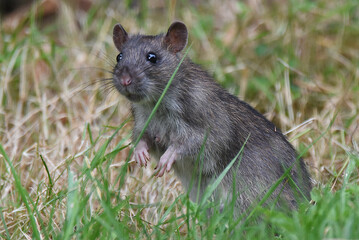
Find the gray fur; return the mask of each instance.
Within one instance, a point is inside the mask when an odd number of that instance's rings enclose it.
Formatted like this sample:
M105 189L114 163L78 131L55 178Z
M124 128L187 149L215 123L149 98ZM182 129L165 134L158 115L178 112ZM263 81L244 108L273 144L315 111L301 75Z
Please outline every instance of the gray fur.
M151 121L142 139L148 144L152 155L158 159L170 146L176 149L179 155L173 167L176 174L187 189L190 185L191 179L197 180L200 175L202 179L200 193L222 172L239 151L248 137L248 141L241 156L240 165L232 166L238 171L229 171L220 184L221 196L231 198L233 182L233 173L236 180L236 205L240 213L244 212L256 199L260 199L265 193L283 174L287 168L292 167L290 176L303 193L305 197L309 200L311 187L310 177L301 158L296 162L297 154L292 146L278 129L262 115L247 104L220 87L206 71L186 58L180 67L157 112ZM133 139L137 138L163 90L175 69L183 56L181 52L172 52L167 45L164 33L156 36L134 35L126 38L127 34L122 27L116 27L122 31L114 32L114 39L126 39L117 46L124 56L114 69L114 86L132 102L132 112L135 119L133 133ZM285 179L270 197L273 201L281 191L279 205L283 204L295 209L297 204L298 191ZM196 160L207 133L208 135L204 152L204 162L202 171L193 172L196 167ZM132 81L131 85L125 88L121 84L121 75L125 72L130 74ZM154 64L147 61L145 56L149 51L157 54L159 61ZM197 188L195 183L190 194L191 200L196 200ZM187 40L187 31L183 35ZM124 32L126 36L118 36Z

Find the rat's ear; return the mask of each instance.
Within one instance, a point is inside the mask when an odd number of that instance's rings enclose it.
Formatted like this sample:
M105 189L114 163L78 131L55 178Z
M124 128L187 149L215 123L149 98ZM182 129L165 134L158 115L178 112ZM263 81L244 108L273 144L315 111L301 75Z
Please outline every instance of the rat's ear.
M113 41L116 47L120 52L121 50L123 45L128 39L128 35L126 31L124 29L121 24L116 24L113 29Z
M174 22L170 26L166 35L164 38L163 42L166 48L170 51L174 53L181 52L187 44L188 32L186 27L184 23L180 22Z

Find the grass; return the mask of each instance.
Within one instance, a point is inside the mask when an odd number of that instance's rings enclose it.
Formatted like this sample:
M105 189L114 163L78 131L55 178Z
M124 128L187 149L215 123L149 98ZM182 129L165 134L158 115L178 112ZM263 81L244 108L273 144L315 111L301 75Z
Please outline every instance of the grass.
M102 3L95 0L91 9L86 13L60 2L56 17L44 20L34 5L13 28L7 20L1 21L0 92L0 239L178 239L221 238L270 239L353 239L358 238L359 204L358 170L359 166L359 67L359 8L356 0L336 1L319 0L265 1L250 1L240 2L229 0L223 2L155 1L136 5L130 1ZM213 74L223 87L248 102L281 128L305 160L311 173L317 184L312 193L313 204L304 204L296 211L287 213L259 206L239 223L234 220L230 205L222 212L207 202L198 205L191 202L172 172L161 178L153 178L153 166L141 169L132 161L126 161L130 150L131 121L128 102L107 84L117 54L111 38L112 28L118 21L131 33L141 32L150 34L163 33L175 18L184 21L190 31L189 54L194 61L201 64ZM206 218L207 208L213 209L212 217Z

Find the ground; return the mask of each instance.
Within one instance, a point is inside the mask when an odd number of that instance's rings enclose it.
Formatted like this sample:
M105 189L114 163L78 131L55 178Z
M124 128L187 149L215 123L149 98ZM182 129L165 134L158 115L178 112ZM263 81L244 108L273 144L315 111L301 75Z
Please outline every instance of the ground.
M316 184L312 194L314 199L330 198L332 203L347 201L349 210L345 208L335 215L320 215L322 208L333 206L325 201L313 207L307 206L299 210L298 219L309 223L296 225L278 212L262 212L271 224L289 221L288 228L282 223L281 236L289 238L290 233L309 233L316 222L303 216L322 216L318 222L333 218L344 229L348 229L349 235L332 233L336 227L322 223L318 228L318 237L353 237L355 227L349 226L355 219L349 209L353 206L351 194L357 193L359 154L359 41L359 9L355 0L337 1L282 0L266 1L160 1L85 1L88 5L53 0L31 5L1 18L0 89L0 206L1 212L0 237L13 239L36 238L86 238L88 233L92 239L119 236L127 236L133 238L190 238L197 234L208 237L229 234L233 221L229 221L229 228L224 230L214 221L205 229L199 224L208 221L198 216L197 206L188 201L172 171L161 178L152 177L154 164L141 169L129 158L132 121L127 100L119 95L111 84L111 72L116 62L117 51L112 42L112 27L120 22L129 33L157 34L166 31L173 20L181 20L187 25L189 32L190 57L207 69L224 88L249 103L279 127L303 157ZM238 233L249 238L251 226ZM265 223L256 227L265 229Z

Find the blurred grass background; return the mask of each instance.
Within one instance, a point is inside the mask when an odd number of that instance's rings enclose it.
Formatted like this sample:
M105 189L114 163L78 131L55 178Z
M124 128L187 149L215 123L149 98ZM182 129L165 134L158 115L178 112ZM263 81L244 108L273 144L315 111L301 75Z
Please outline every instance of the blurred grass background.
M36 238L36 228L40 237L49 239L84 238L88 234L91 239L124 235L133 238L163 238L179 236L190 238L202 231L200 227L189 228L189 220L184 217L191 207L180 193L184 192L172 172L159 179L151 177L152 168L140 169L132 162L126 165L131 126L128 101L103 83L105 78L110 78L117 51L112 42L112 27L119 21L129 33L157 34L166 31L172 21L181 19L189 28L190 57L210 71L221 85L253 106L282 129L300 153L316 142L303 156L317 185L314 196L326 196L336 190L357 194L359 155L359 8L357 0L333 1L285 0L209 1L192 0L182 1L143 0L133 1L108 1L90 0L68 1L47 0L34 2L10 13L1 15L0 68L0 142L9 159L5 160L5 153L0 153L0 202L1 212L0 237L13 239ZM312 231L310 227L305 231L277 212L269 212L270 221L288 221L298 229L295 233ZM322 221L317 236L324 237L345 235L331 235L331 230ZM128 223L112 232L113 226L106 225L120 220ZM266 225L259 224L256 237L266 233ZM341 194L328 201L354 200ZM253 233L246 228L241 234L248 238ZM160 235L161 231L171 232L175 235ZM78 212L69 213L74 205ZM16 175L22 184L16 185ZM222 231L213 230L218 237ZM95 235L98 231L109 235ZM299 218L309 213L305 210ZM325 201L325 207L332 206ZM343 221L345 227L349 222Z

